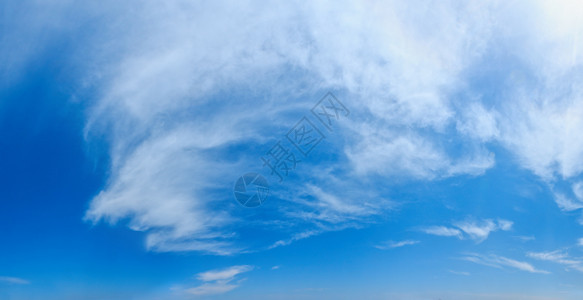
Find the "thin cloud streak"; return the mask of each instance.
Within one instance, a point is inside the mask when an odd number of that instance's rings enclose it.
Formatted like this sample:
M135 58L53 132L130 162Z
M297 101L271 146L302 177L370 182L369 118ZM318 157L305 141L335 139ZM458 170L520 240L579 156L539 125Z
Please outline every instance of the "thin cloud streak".
M468 254L468 255L461 257L461 259L478 264L503 269L508 267L532 273L550 274L550 272L542 270L537 269L529 263L515 260L501 256L494 255Z
M583 273L583 261L579 259L572 258L564 251L557 250L550 252L532 252L526 253L529 257L540 260L553 262L564 266L568 269L575 270Z
M28 280L16 277L0 276L0 282L3 282L11 284L26 285L30 284L30 280L29 282Z
M479 221L473 220L468 220L454 223L455 228L443 226L431 226L422 228L421 231L427 234L448 237L456 237L459 239L464 239L466 234L471 239L479 243L483 242L489 237L490 233L501 230L504 231L508 231L512 229L513 223L512 221L504 220L500 219L496 221L489 219Z
M202 281L210 281L227 280L231 280L239 274L251 271L254 267L247 265L240 265L238 266L233 266L226 269L218 270L213 270L205 272L199 273L197 276L198 279Z
M196 277L205 283L195 287L184 289L187 294L198 296L211 295L223 294L235 289L240 286L241 281L233 282L238 275L248 272L254 269L254 267L249 265L237 265L224 269L212 270L200 273Z
M376 248L381 250L385 250L403 247L406 246L415 245L420 243L420 241L414 240L406 240L397 242L393 241L388 241L383 243L379 245L373 246Z
M443 226L430 226L432 227L428 227L421 229L421 231L427 234L439 236L450 237L456 237L460 239L464 238L463 237L462 233L460 230Z

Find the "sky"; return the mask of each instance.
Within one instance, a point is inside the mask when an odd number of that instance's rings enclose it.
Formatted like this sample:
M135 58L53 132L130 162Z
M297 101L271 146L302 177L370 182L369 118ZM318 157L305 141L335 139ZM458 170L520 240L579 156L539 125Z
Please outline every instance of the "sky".
M277 1L133 1L9 0L0 2L0 299L263 299L518 300L582 299L583 290L583 4L575 0L447 1Z

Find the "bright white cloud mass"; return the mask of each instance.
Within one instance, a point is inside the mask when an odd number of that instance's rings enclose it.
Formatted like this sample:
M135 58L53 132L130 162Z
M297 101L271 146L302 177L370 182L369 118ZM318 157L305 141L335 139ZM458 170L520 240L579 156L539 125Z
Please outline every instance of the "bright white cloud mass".
M354 113L340 124L343 140L330 140L328 146L340 158L328 166L323 179L304 169L300 183L283 185L278 196L284 204L270 211L269 219L309 228L305 232L316 233L363 225L394 207L375 190L347 195L313 182L324 180L332 186L357 185L371 179L407 178L414 181L438 180L458 176L480 176L496 165L493 147L504 147L521 167L540 177L556 195L558 207L569 212L583 207L580 176L583 166L583 88L579 70L583 61L583 39L577 38L583 27L580 9L568 9L574 2L488 1L473 2L443 1L424 1L412 9L407 1L320 2L267 4L248 1L196 4L179 0L160 3L120 3L109 1L82 9L81 19L97 15L109 21L103 24L92 24L100 29L88 36L72 60L84 67L78 93L88 89L95 91L87 117L85 137L90 144L101 140L108 145L110 170L106 185L91 202L85 217L87 221L117 223L125 219L129 228L147 233L147 248L158 251L199 251L217 254L244 252L250 246L238 242L240 231L247 221L228 193L234 179L246 170L257 168L260 152L236 150L271 143L296 121L289 112L305 113L325 91L335 90ZM426 227L426 233L484 241L492 231L509 229L512 224L488 220L481 223L458 223L451 227ZM35 17L35 26L46 26L53 31L63 27L74 4L66 0L40 8L31 4L27 14ZM2 52L21 64L34 55L34 49L17 52L3 48ZM298 234L282 234L276 241L297 240ZM26 40L37 39L34 29L20 37ZM479 79L492 80L488 88L478 85Z
M335 287L365 286L369 295L395 295L394 299L416 299L405 288L423 290L447 289L455 279L468 293L459 289L447 299L558 299L555 292L570 289L579 300L583 258L583 3L574 0L404 1L186 1L102 1L96 2L23 0L0 3L0 97L24 104L0 100L0 154L1 196L8 207L0 207L0 229L8 228L5 237L12 251L26 256L33 247L19 244L20 230L34 235L39 244L62 243L63 248L79 250L79 255L68 255L61 274L76 274L71 266L81 266L99 277L107 269L112 280L157 272L156 288L174 286L177 277L198 282L181 284L175 291L188 299L215 295L257 299L300 299L304 292L314 299L323 299L316 290L334 299L352 296ZM309 154L303 153L280 182L262 159L279 141L293 149L287 136L304 116L313 121L323 137ZM248 172L262 173L269 181L268 199L259 207L248 208L233 198L236 180ZM11 298L1 288L28 287L47 279L25 272L35 263L14 259L0 278L0 298ZM330 91L347 109L332 127L318 123L310 109ZM532 289L535 298L515 298L511 292L553 277L545 283L551 296ZM109 263L131 258L129 265L102 266L81 264L87 252ZM471 294L485 282L499 284L501 296ZM135 245L110 253L119 240ZM63 231L66 238L54 238L51 223ZM71 190L63 191L53 181L62 180ZM65 299L77 299L77 290L68 290ZM162 272L143 261L169 268ZM65 225L71 213L77 226ZM11 213L32 208L24 217ZM423 294L420 299L439 299L437 295ZM95 239L86 243L74 235ZM27 181L21 187L9 180ZM40 220L49 215L55 224ZM35 159L29 153L50 156ZM26 154L26 163L15 159ZM40 206L29 198L44 200ZM63 249L46 249L55 254Z
M489 1L485 2L427 1L414 11L403 1L326 3L279 3L276 11L264 3L242 2L196 6L184 1L166 1L163 7L149 3L132 3L133 18L116 14L126 7L109 5L98 9L112 20L102 33L90 38L95 45L107 39L110 43L80 56L93 62L86 80L93 80L98 97L88 115L87 140L104 137L110 146L111 170L107 185L92 201L85 218L93 222L129 219L129 228L147 232L147 247L159 251L195 250L227 255L247 247L236 242L239 227L246 221L233 210L231 195L215 192L220 188L228 189L238 170L252 169L261 153L226 152L226 149L252 143L263 143L279 136L272 128L283 128L294 121L285 114L290 111L307 110L318 98L304 96L322 90L340 90L344 101L355 113L341 125L347 140L333 145L347 163L330 165L330 179L340 185L358 178L374 177L431 180L464 175L479 176L496 164L490 146L497 143L512 152L518 163L552 185L557 181L570 181L583 171L583 109L581 80L572 72L581 67L581 40L573 38L583 25L574 9L566 20L542 3ZM312 226L318 230L362 222L390 207L375 202L374 195L341 196L307 183L315 199L279 196L295 208L293 214L284 206L272 218ZM512 226L485 220L485 224L461 223L455 228L436 227L425 229L427 233L462 237L462 233L480 242L493 231ZM478 76L500 77L498 98L493 99L471 81ZM558 205L566 211L581 208L579 202L560 200ZM487 65L493 60L498 62L496 69ZM519 65L504 67L507 60Z

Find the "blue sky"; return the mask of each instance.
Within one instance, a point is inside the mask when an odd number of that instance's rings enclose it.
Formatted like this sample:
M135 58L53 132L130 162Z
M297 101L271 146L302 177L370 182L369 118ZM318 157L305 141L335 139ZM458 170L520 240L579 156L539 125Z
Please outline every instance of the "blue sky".
M583 295L583 41L583 7L575 1L485 1L481 2L431 1L290 2L271 4L249 1L202 3L177 1L79 3L66 0L47 1L4 1L0 8L0 299L470 299L499 300L580 299ZM238 177L251 172L262 174L269 182L270 195L260 207L245 208L234 198L233 189ZM280 181L262 161L278 144L299 160ZM308 153L301 153L289 139L303 125L319 130L321 139ZM326 127L311 111L329 92L336 97L327 103L345 105Z

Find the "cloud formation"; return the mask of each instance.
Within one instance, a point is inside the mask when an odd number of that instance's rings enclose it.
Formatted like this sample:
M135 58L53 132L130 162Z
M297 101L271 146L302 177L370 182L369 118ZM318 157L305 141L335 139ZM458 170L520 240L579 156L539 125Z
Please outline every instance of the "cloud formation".
M0 282L3 282L11 284L26 285L30 284L30 280L29 282L28 280L16 277L0 276Z
M439 236L452 237L457 237L460 239L464 238L463 237L462 233L460 230L443 226L429 226L431 227L426 227L421 229L421 231L427 234Z
M159 251L202 251L225 255L242 250L233 240L241 224L238 213L228 206L228 196L210 191L230 188L223 178L239 176L231 171L249 169L248 154L228 154L226 148L268 140L273 133L265 128L285 125L285 114L309 103L297 90L307 82L318 82L309 92L338 88L349 96L356 113L343 127L348 143L336 145L351 167L338 181L351 182L350 173L360 177L403 178L430 180L462 175L479 176L495 165L495 157L488 149L488 143L498 142L512 152L520 164L546 180L573 178L583 170L583 144L579 141L582 105L579 86L568 84L577 76L566 76L580 64L579 53L563 47L581 25L577 17L568 17L568 27L558 11L541 2L522 13L528 18L507 20L510 14L522 11L520 2L504 6L494 1L476 3L428 2L425 10L410 10L403 1L334 4L322 2L299 6L288 4L276 8L254 2L193 5L171 0L162 7L152 4L138 4L135 18L117 17L131 29L120 33L114 27L98 38L109 40L114 34L117 40L91 60L107 62L98 85L100 97L89 114L87 137L104 134L110 144L111 172L107 186L93 200L85 218L93 222L129 219L130 228L147 232L147 247ZM287 198L291 206L280 211L282 217L295 224L305 223L313 227L274 243L280 245L325 231L349 227L347 223L363 222L382 212L370 197L340 196L314 184L305 187L316 199ZM501 84L503 99L485 100L466 78L498 51L504 51L539 78L535 81L521 80L523 74L505 79L514 89ZM484 241L492 231L504 230L503 225L487 220L483 224L461 223L454 228L428 228L429 232ZM530 19L541 15L544 25L562 24L558 33L541 28L543 35L528 30ZM516 36L540 50L519 52L511 42ZM576 207L562 200L563 208L572 209ZM567 52L570 60L559 59ZM269 126L263 116L271 116Z
M376 245L375 248L382 250L386 250L391 249L398 248L406 246L413 245L420 243L420 241L414 240L405 240L397 242L393 241L388 241L383 243L379 245Z
M470 220L459 222L452 224L458 228L454 228L443 226L433 226L422 228L421 231L427 234L449 237L456 237L462 240L466 236L478 243L482 242L488 238L491 232L502 230L503 231L508 231L512 229L513 223L512 221L504 220L501 219L494 221L490 219L485 219L480 221Z
M526 254L530 257L540 260L553 262L564 266L568 270L575 270L583 273L583 261L579 259L572 258L564 251L557 250L550 252L530 252Z
M240 286L239 283L233 281L238 275L253 270L253 267L248 265L237 265L225 269L205 271L207 272L198 273L197 278L204 283L196 287L186 289L185 292L192 295L198 296L222 294L230 291Z
M106 143L109 167L105 186L92 200L84 218L93 223L127 224L130 229L145 232L147 248L156 251L198 251L226 255L246 250L237 240L247 216L232 205L231 186L234 178L255 167L256 156L241 149L257 149L276 138L281 129L296 121L290 116L313 104L312 96L332 90L341 92L354 111L350 119L341 124L343 140L332 145L338 159L328 169L339 185L351 181L355 186L372 179L438 180L454 176L480 176L496 165L492 144L507 150L519 166L534 173L553 188L560 182L573 187L568 193L557 189L557 205L565 211L580 209L583 194L580 177L583 167L583 88L580 71L583 61L583 39L576 38L583 28L582 16L571 1L516 1L509 3L490 1L461 3L456 1L424 2L421 9L411 9L408 1L362 2L330 2L267 4L254 1L224 1L192 4L181 0L173 0L162 3L125 4L107 0L84 8L67 0L44 4L27 3L26 19L35 21L22 36L7 35L0 48L0 54L14 63L0 66L1 74L16 74L54 38L78 37L69 57L76 70L81 69L77 86L79 97L89 94L85 136L90 145ZM389 210L391 206L377 202L380 191L345 196L323 186L316 176L310 176L298 193L311 192L314 199L301 198L287 185L279 196L289 206L268 213L270 219L310 227L272 242L282 244L316 232L358 226ZM471 238L480 242L504 225L486 223L427 228L435 234ZM88 35L82 26L68 26L72 17L76 20L95 20ZM19 27L24 23L9 15L6 21ZM485 89L479 82L492 82Z
M464 260L483 265L498 268L504 268L508 267L528 272L533 273L549 274L549 272L542 270L537 269L529 263L516 260L501 256L495 255L469 254L461 258Z

